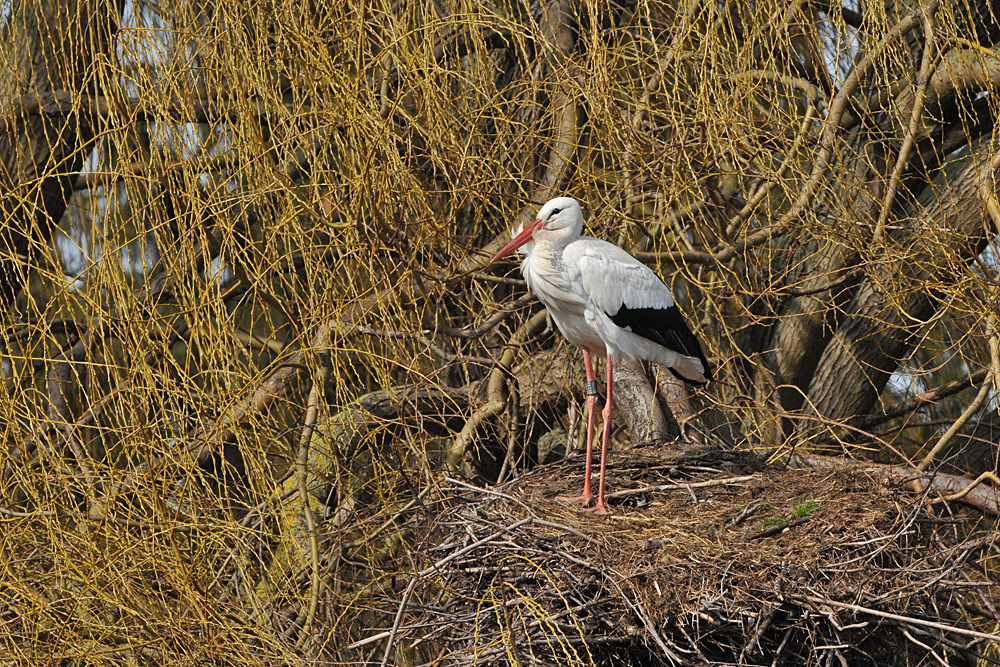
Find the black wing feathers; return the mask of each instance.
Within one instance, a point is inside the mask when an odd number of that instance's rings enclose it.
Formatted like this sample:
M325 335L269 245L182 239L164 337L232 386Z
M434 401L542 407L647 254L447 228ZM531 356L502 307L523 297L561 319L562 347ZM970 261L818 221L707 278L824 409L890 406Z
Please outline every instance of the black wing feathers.
M623 305L617 313L608 317L618 326L628 328L634 333L682 354L699 359L702 363L706 380L711 379L711 372L698 340L688 327L676 305L665 308L631 308ZM678 379L686 380L670 369Z

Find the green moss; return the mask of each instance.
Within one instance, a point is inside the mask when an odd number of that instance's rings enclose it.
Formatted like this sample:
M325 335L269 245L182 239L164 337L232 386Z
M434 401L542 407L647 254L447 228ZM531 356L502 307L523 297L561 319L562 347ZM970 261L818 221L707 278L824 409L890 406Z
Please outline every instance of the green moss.
M813 500L809 500L793 510L790 514L771 517L765 519L762 523L763 528L780 525L788 522L811 515L821 508L821 504L817 501Z

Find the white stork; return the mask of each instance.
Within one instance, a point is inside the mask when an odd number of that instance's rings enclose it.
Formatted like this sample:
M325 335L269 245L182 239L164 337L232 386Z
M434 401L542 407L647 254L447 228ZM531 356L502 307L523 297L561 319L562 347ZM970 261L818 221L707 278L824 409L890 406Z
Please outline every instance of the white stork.
M692 334L675 304L671 291L653 271L619 247L597 238L582 236L583 216L579 203L571 197L559 197L546 202L532 223L519 232L491 259L492 263L517 250L524 255L521 270L529 288L547 308L557 327L569 342L582 348L587 382L587 444L584 487L581 496L561 499L589 505L593 498L590 482L594 412L598 389L591 354L606 354L606 401L604 409L599 485L595 513L607 513L604 498L606 460L612 407L613 364L623 357L655 361L667 366L676 377L691 383L704 385L710 378L710 369L696 337Z

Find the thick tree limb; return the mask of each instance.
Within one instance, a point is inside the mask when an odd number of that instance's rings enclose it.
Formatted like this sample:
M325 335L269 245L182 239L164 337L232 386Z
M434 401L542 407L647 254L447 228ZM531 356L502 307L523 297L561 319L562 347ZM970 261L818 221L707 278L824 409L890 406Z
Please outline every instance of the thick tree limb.
M910 347L912 338L932 316L937 308L927 285L947 285L956 279L947 272L962 262L970 262L986 247L989 226L984 223L983 192L994 191L999 152L991 137L985 137L972 146L964 158L951 163L920 196L915 220L897 249L885 255L868 272L870 278L859 286L848 309L848 314L821 355L809 387L810 411L833 420L841 420L869 412L877 395ZM854 387L857 391L843 392L843 386ZM923 229L936 229L938 233L928 234ZM892 293L886 294L886 285L892 285Z

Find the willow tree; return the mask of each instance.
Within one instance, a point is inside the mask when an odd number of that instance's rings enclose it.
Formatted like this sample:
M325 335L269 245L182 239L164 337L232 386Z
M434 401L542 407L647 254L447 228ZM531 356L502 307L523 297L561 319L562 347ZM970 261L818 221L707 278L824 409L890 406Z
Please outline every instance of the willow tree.
M354 548L372 568L398 546L379 531L420 509L442 471L462 470L493 482L537 461L552 443L575 439L581 371L515 273L487 265L487 257L548 197L569 193L585 203L590 233L615 241L650 263L669 281L718 369L716 381L692 399L655 368L636 367L620 377L631 440L666 439L678 432L671 411L690 429L732 447L871 445L898 464L921 454L924 469L948 446L936 424L981 425L997 367L992 239L1000 221L994 176L1000 155L993 139L1000 27L987 3L659 2L452 0L434 3L374 1L270 7L251 2L28 0L0 10L3 197L4 467L0 483L4 514L24 520L24 538L0 541L0 550L23 556L7 574L30 620L6 640L24 652L37 628L67 627L66 645L93 640L92 618L138 619L155 608L161 627L122 622L186 646L194 617L235 655L288 655L286 640L307 641L324 594L382 582L344 554ZM43 601L70 598L94 583L146 591L132 607L104 597L56 616ZM94 580L59 579L40 592L22 582L88 565ZM366 611L338 598L340 623L364 623ZM167 605L143 582L158 571L177 605ZM246 602L233 623L228 602Z

